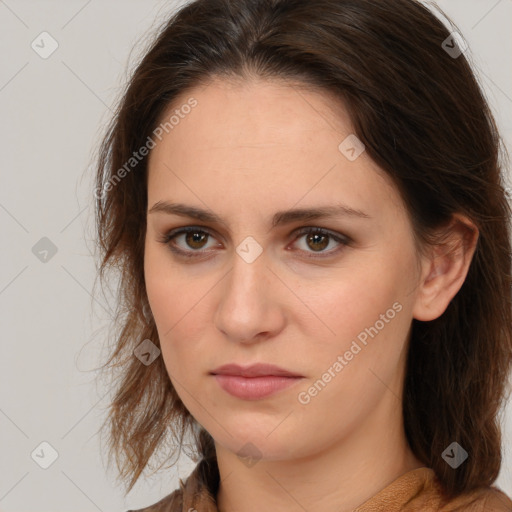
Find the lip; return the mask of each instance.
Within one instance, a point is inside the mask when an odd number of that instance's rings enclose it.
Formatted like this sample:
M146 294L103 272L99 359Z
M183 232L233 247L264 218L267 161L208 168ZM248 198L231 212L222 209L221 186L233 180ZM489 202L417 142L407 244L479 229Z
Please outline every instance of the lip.
M247 366L243 366L236 364L228 364L220 366L211 372L213 374L227 375L247 377L276 376L289 377L304 377L297 373L286 370L275 365L264 363L258 363Z
M303 376L271 364L264 364L260 363L244 367L236 364L232 364L224 365L216 369L211 372L222 389L233 396L241 399L250 400L257 400L270 396L291 386L304 378Z

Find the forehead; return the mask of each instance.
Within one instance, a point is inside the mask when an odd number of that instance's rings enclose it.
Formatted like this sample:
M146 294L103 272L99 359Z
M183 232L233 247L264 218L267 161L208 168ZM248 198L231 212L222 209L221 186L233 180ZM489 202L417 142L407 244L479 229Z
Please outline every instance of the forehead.
M257 79L232 81L215 78L207 85L199 86L188 90L179 95L168 108L163 116L164 120L169 118L170 114L183 107L193 97L198 104L180 120L179 124L172 129L177 141L181 135L188 138L192 135L206 145L215 143L215 147L250 145L280 146L292 145L296 148L306 138L319 131L330 136L321 147L324 151L329 143L336 149L339 138L353 132L350 119L340 99L335 97L329 92L311 88L301 84L279 80L269 80ZM311 151L310 144L304 148Z
M340 143L353 136L353 127L342 101L325 92L307 89L291 83L259 80L235 83L218 79L208 84L187 90L174 100L162 117L163 123L173 115L178 122L162 134L162 138L151 152L149 163L149 194L156 200L161 200L162 191L187 186L208 195L222 191L223 200L235 196L240 200L251 200L261 206L268 203L269 197L286 197L287 202L318 205L319 199L344 202L375 215L389 198L396 204L401 204L389 177L363 152L356 160L349 161L340 149ZM182 107L191 103L192 98L196 103L192 109Z

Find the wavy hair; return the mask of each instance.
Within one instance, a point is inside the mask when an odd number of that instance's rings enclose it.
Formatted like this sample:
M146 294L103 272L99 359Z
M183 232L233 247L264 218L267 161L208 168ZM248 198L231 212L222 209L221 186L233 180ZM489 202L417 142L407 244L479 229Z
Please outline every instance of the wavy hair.
M159 345L158 335L147 299L143 268L147 202L147 157L133 162L133 154L146 144L174 100L188 90L218 77L241 81L253 76L296 83L337 96L347 108L357 137L365 144L368 155L391 177L401 195L413 225L414 236L425 249L437 243L435 230L446 225L454 213L466 215L479 229L477 246L463 285L440 317L427 323L413 318L404 385L403 412L406 437L414 454L437 474L449 498L495 482L501 466L500 411L506 400L512 355L510 208L504 186L505 151L492 114L467 57L468 51L457 56L446 50L457 47L450 38L456 27L442 12L447 24L432 10L416 0L196 0L182 6L167 19L131 75L100 147L96 175L96 214L97 246L101 254L98 276L103 284L112 273L118 277L113 349L102 368L113 376L115 393L103 428L108 426L109 460L115 459L120 477L131 489L151 460L164 447L174 454L183 447L186 433L192 434L192 455L214 462L215 452L212 438L191 416L173 388L161 356L146 367L132 352L146 338ZM456 471L442 459L442 452L455 440L471 455Z

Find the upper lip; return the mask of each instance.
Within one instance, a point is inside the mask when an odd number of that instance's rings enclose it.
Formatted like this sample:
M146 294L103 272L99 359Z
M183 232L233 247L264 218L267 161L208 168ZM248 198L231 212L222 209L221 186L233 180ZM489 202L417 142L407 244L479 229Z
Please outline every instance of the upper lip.
M233 375L246 377L269 376L303 377L302 375L286 370L275 365L262 363L247 366L243 366L236 364L228 364L220 366L210 373L214 374Z

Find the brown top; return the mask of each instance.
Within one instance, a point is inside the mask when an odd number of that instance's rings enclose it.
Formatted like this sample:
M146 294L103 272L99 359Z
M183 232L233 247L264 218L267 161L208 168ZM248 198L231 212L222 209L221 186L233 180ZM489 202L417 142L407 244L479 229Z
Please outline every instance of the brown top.
M428 468L420 468L408 472L398 478L363 504L353 511L356 512L512 512L512 501L501 491L495 487L482 488L456 498L443 505L442 501L440 484L433 470ZM153 505L139 510L130 510L126 512L187 512L191 511L204 512L219 512L217 506L215 497L217 493L219 478L217 464L208 464L202 459L184 483L180 478L180 488Z

